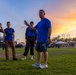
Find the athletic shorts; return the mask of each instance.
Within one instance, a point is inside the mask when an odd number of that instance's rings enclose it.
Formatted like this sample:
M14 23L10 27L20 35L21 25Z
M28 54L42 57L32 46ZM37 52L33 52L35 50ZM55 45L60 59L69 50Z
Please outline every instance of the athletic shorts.
M37 42L36 50L42 52L46 52L47 50L47 44L42 42Z

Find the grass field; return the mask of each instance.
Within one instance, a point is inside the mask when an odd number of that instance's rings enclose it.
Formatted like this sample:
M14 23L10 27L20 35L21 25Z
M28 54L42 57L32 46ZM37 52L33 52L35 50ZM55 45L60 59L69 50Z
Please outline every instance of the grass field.
M28 53L27 59L23 61L21 60L22 54L24 51L23 49L16 49L17 53L18 60L16 61L12 61L12 58L9 59L11 60L5 61L4 54L4 50L0 49L0 75L76 75L76 48L59 48L61 49L55 48L50 48L48 49L49 53L49 57L48 62L49 68L47 69L41 69L32 67L31 64L35 63L37 59L36 58L37 55L35 50L35 53L34 60L30 60L30 56ZM11 50L9 50L10 52L11 55ZM43 57L42 60L41 62L43 62Z

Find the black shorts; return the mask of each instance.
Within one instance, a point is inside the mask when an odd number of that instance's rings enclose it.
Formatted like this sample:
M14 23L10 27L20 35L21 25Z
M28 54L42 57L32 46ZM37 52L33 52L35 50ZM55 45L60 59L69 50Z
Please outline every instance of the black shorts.
M47 44L42 42L37 42L37 45L36 50L42 52L46 52L47 50Z

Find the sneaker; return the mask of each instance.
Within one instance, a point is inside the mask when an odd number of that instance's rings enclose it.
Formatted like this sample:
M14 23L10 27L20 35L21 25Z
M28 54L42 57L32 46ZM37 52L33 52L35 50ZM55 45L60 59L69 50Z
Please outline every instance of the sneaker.
M13 60L17 60L17 58L13 58Z
M48 65L46 64L42 64L40 67L41 69L48 68Z
M34 67L40 67L42 65L40 64L36 63L31 65Z
M26 58L27 57L23 57L22 60L25 60Z
M30 59L33 60L33 56L30 56Z

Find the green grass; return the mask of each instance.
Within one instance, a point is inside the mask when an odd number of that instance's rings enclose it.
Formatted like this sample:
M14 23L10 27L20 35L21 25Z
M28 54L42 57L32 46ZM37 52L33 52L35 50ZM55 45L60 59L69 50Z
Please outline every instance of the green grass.
M11 60L5 61L5 58L3 57L0 58L0 75L6 75L4 74L9 75L76 75L76 48L59 48L61 49L55 48L50 48L49 50L48 48L49 56L48 62L49 68L47 69L41 69L32 67L31 64L35 63L37 59L36 57L37 55L35 50L35 53L34 60L30 60L29 57L29 55L28 55L26 60L22 61L20 57L19 56L17 61L12 61L12 58L9 59ZM17 54L21 54L25 51L22 49L16 49L17 53ZM5 51L0 49L0 55L2 55L3 54L4 56L4 52ZM41 62L43 63L43 57ZM11 49L10 52L11 54Z

